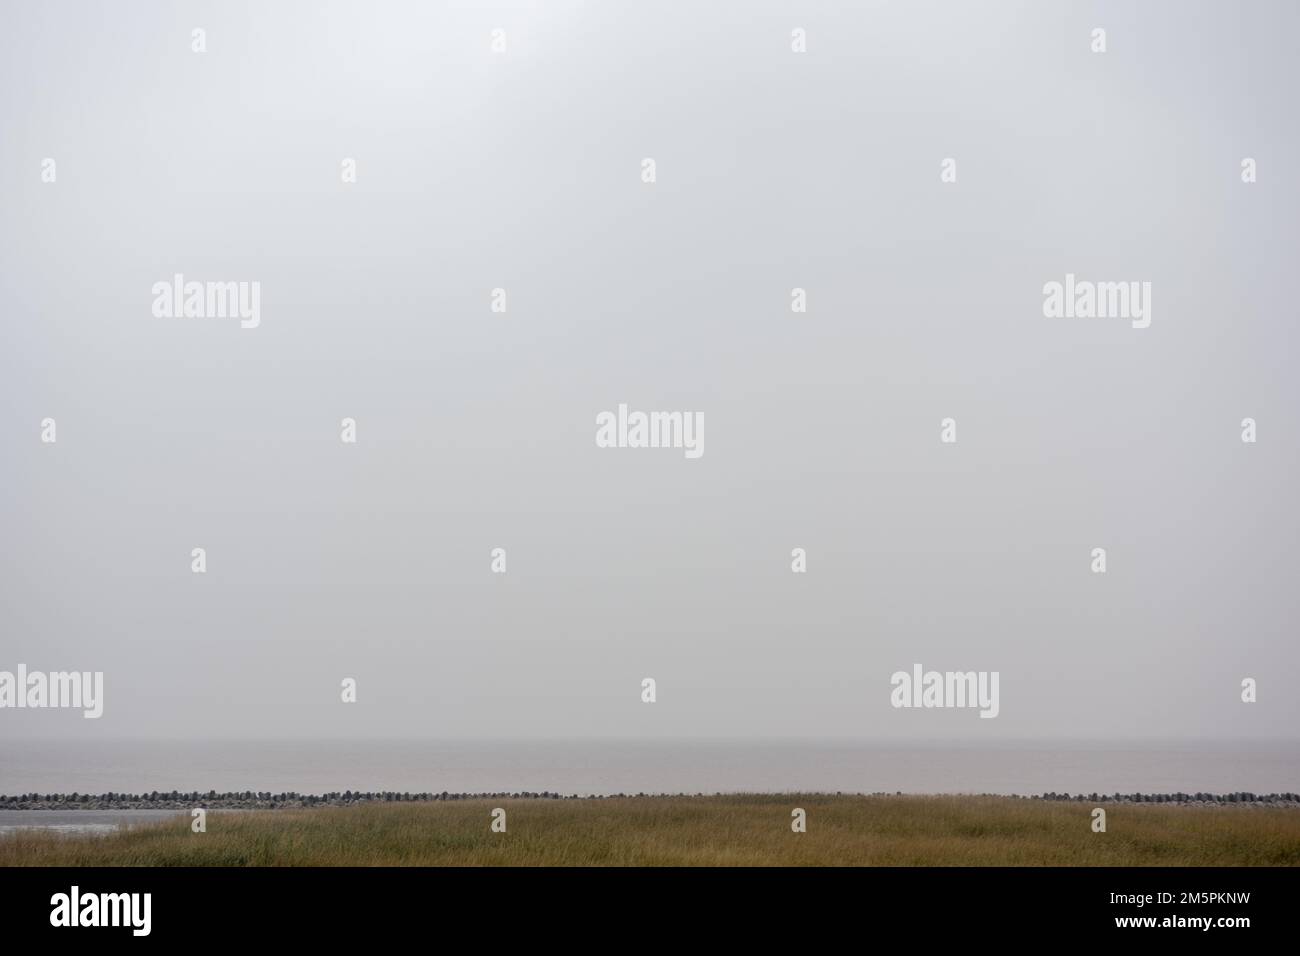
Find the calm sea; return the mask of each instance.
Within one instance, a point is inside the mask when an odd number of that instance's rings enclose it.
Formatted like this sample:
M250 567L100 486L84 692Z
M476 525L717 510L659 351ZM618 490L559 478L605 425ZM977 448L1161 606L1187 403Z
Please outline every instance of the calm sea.
M457 792L550 791L568 794L825 791L862 792L1035 794L1045 792L1300 792L1300 742L1145 743L1021 742L966 744L774 740L622 741L592 739L568 741L127 741L0 741L0 794L35 792L259 791L313 793L350 790Z
M189 816L186 811L160 810L0 810L0 836L22 830L37 830L71 834L107 833L139 824L154 822L176 816Z

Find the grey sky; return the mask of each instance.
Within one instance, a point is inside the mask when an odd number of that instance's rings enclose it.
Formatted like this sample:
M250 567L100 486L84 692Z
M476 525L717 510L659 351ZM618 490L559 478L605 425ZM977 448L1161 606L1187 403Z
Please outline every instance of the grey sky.
M1294 4L668 3L8 4L0 45L0 668L104 670L106 713L0 711L0 737L227 736L1294 736L1299 725L1296 548L1300 525L1294 273L1300 220ZM889 675L912 666L1001 672L1001 714L891 709ZM152 283L180 272L192 279L261 282L261 325L151 317ZM595 415L618 406L703 412L706 453L595 448ZM1042 317L1042 288L1065 277L1153 283L1153 324ZM359 703L339 703L341 678L358 678ZM1259 703L1239 702L1241 678L1259 679ZM491 548L508 549L508 574L489 573ZM1107 548L1108 574L1089 573L1091 548ZM493 287L508 289L508 314L488 312ZM790 573L791 548L808 549L808 574ZM957 419L958 444L939 443L939 421ZM794 286L808 289L808 314L789 312ZM43 417L58 420L57 445L39 443ZM1089 52L1091 28L1107 29L1108 53ZM338 440L344 416L358 420L358 444ZM342 158L357 158L358 183L340 183ZM658 680L658 703L639 702L644 676ZM790 53L792 28L808 30L808 53ZM957 159L958 182L939 183L942 158ZM1245 416L1259 421L1256 445L1238 439ZM190 549L202 546L209 573L190 573ZM207 53L190 52L191 28L207 29ZM1239 181L1245 156L1258 160L1259 182ZM640 182L641 158L656 159L658 182ZM491 29L506 30L508 53L490 52ZM57 183L40 182L42 158L57 160Z

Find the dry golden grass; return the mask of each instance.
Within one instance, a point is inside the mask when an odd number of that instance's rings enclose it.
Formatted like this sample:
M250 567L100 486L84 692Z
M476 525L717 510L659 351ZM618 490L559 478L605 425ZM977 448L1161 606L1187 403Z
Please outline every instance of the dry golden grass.
M577 865L581 866L776 865L1059 865L1300 865L1300 809L1108 805L1108 833L1091 833L1091 804L974 797L735 795L714 797L653 797L594 800L482 800L421 804L371 804L340 808L209 814L206 834L191 834L188 817L105 836L73 837L26 832L0 837L0 865L276 866L281 865ZM508 811L508 833L490 833L490 811L499 805ZM791 808L807 810L807 833L791 832Z

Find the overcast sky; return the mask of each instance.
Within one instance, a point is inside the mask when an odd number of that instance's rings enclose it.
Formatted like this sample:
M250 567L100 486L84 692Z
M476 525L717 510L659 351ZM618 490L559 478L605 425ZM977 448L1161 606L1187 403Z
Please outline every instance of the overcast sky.
M767 736L935 737L1293 736L1300 723L1297 558L1300 418L1295 281L1300 195L1293 3L667 3L11 3L0 31L0 669L104 671L104 713L0 710L0 738L145 736ZM1000 672L1000 715L891 708L889 676L912 667ZM261 283L261 323L153 317L151 286L173 277ZM1043 284L1065 278L1152 283L1152 323L1043 317ZM703 413L705 451L596 448L595 416L618 407ZM1240 702L1242 678L1258 679L1258 703ZM340 702L342 678L358 680L358 703ZM357 444L340 442L341 418L356 418ZM1092 548L1107 548L1107 573L1090 572ZM1241 158L1257 159L1258 182L1241 182ZM957 420L957 444L939 442L944 417ZM807 289L808 312L790 312L793 287ZM1090 52L1092 28L1107 30L1107 53ZM641 703L642 678L657 680L658 702ZM1257 419L1257 443L1240 441L1243 417ZM39 441L43 418L57 420L57 443ZM794 547L807 549L807 574L791 573ZM190 572L194 547L207 549L207 573ZM495 547L507 549L507 574L489 569ZM956 158L957 183L939 181L945 157ZM488 308L496 287L509 294L505 315ZM807 30L807 53L790 50L795 27ZM206 29L206 53L192 52L192 28Z

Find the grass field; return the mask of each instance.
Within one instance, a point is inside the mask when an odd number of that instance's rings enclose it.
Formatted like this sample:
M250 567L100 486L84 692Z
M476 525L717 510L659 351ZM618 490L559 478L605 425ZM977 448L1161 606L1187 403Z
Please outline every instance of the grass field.
M1300 865L1300 809L1108 804L1107 833L1091 832L1091 804L988 797L738 795L710 797L648 797L593 800L475 800L419 804L369 804L349 807L208 814L206 833L191 834L189 817L103 836L64 836L20 831L0 838L0 865L270 866L275 865L658 865L971 865L1155 865ZM498 806L507 811L507 833L491 833L491 811ZM791 832L791 809L807 810L807 833Z

